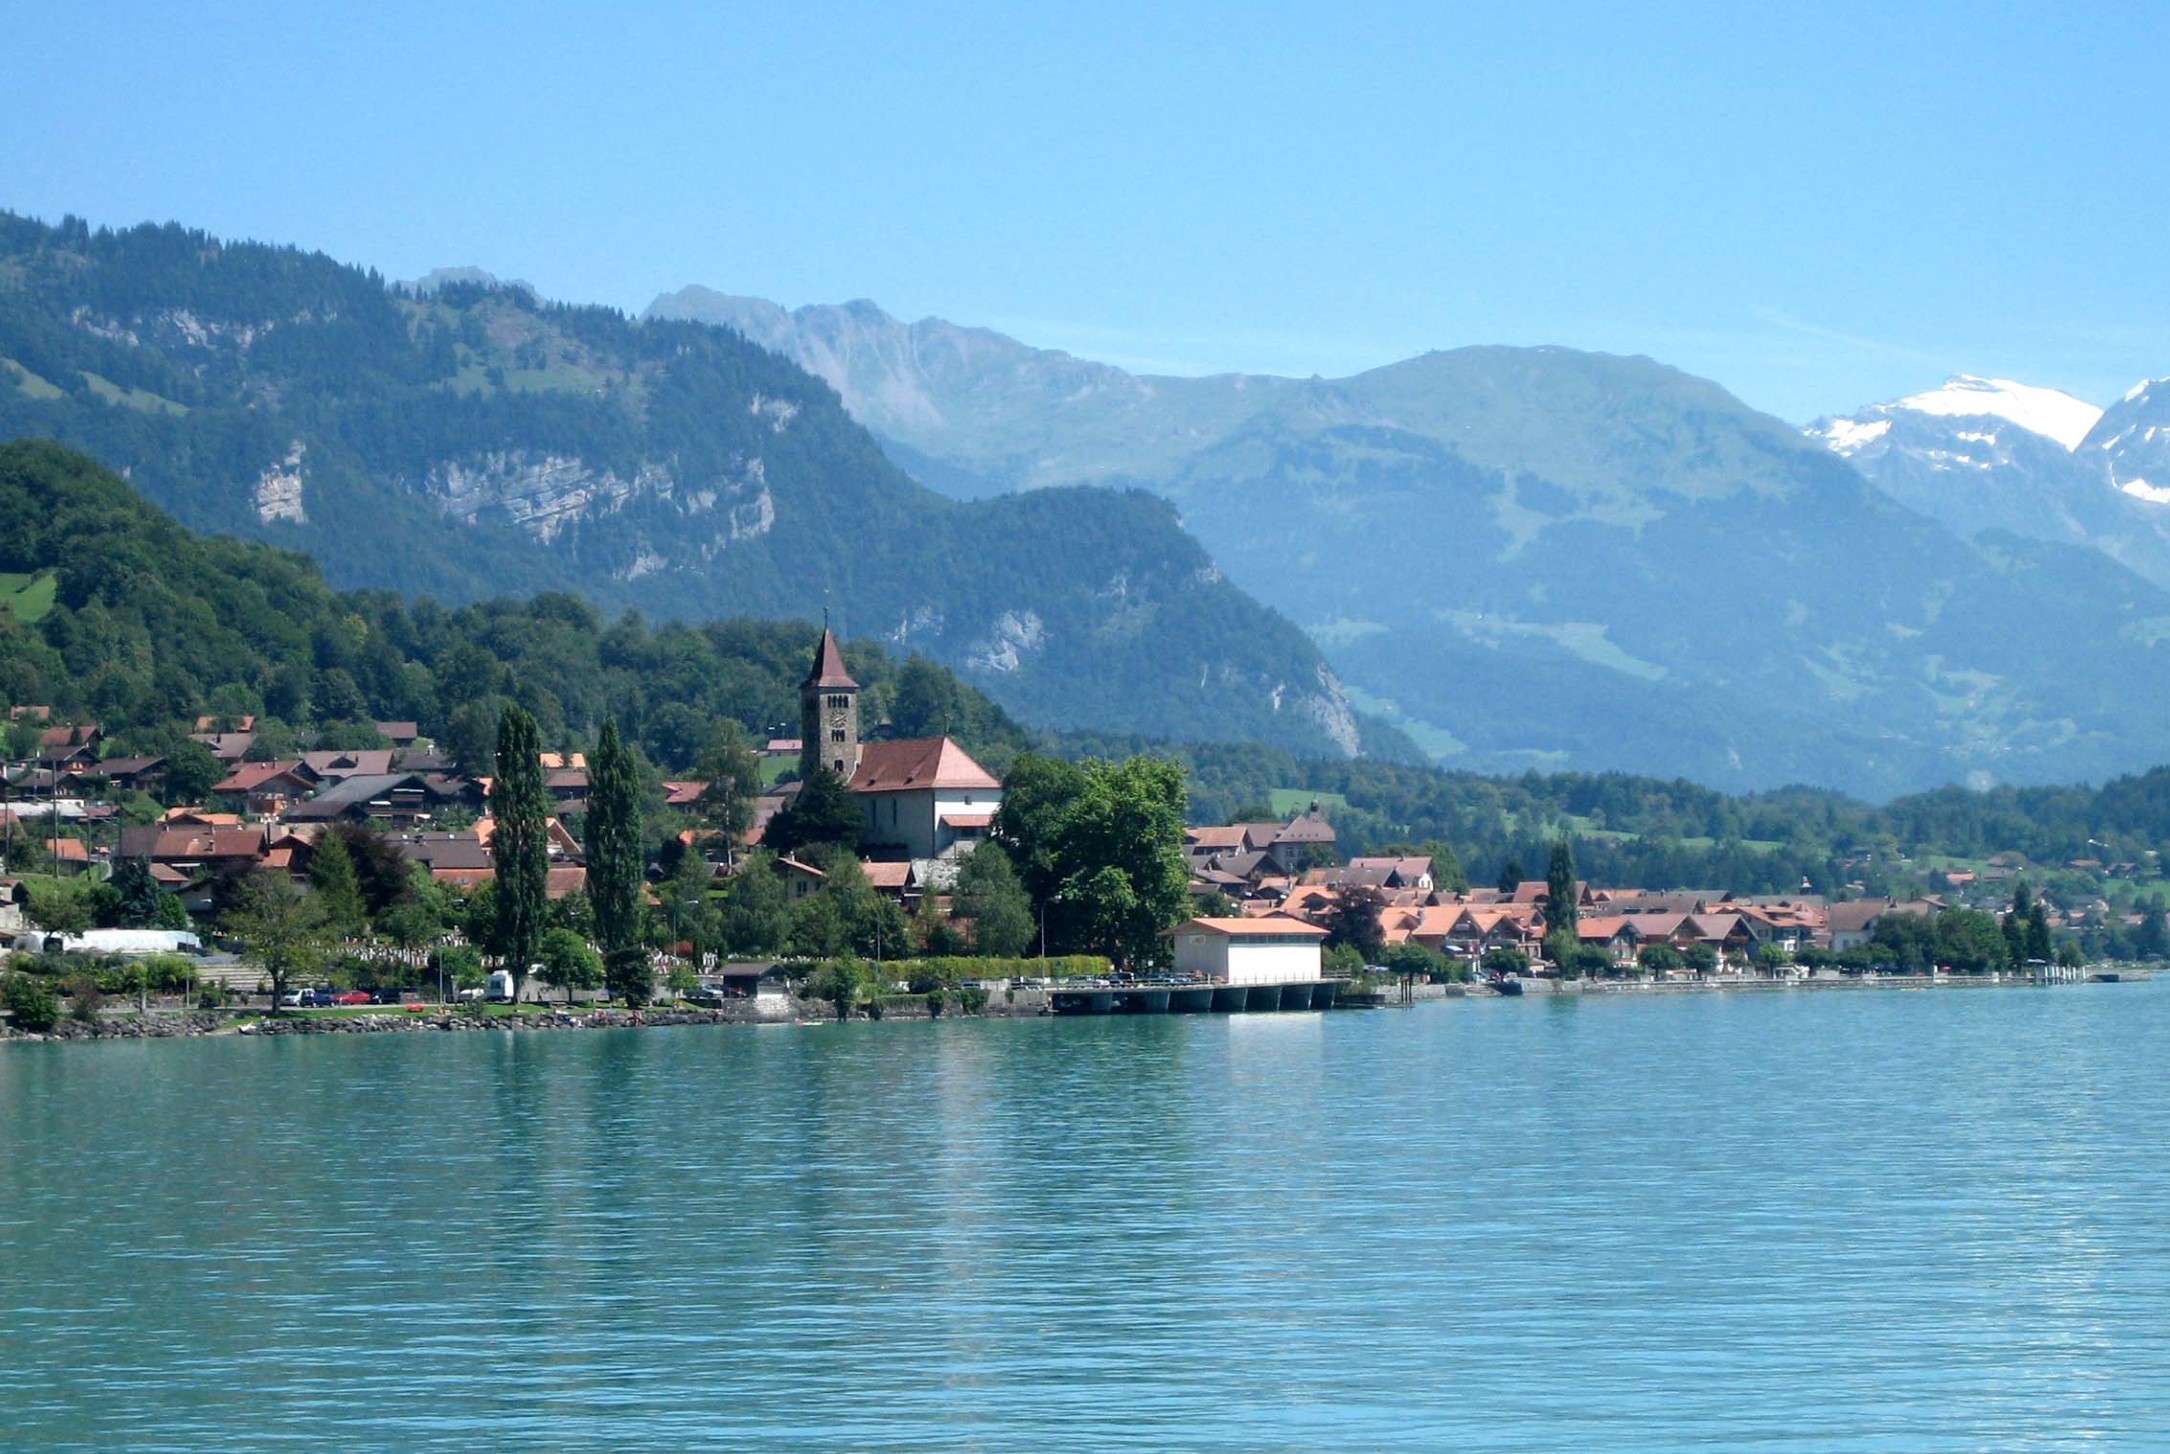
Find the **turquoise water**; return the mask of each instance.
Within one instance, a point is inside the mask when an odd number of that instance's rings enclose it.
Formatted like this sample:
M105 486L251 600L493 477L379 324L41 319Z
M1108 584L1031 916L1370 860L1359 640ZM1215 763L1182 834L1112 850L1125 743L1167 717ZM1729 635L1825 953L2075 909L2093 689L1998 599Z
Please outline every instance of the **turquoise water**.
M2170 994L2157 985L1994 991L1449 1003L1402 1012L501 1035L406 1035L0 1047L0 1445L46 1449L1680 1450L2170 1449Z

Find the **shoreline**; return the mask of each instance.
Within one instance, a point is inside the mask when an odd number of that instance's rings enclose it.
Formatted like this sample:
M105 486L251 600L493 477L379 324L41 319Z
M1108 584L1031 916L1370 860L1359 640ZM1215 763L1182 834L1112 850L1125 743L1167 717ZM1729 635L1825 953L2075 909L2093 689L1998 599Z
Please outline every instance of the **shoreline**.
M147 1039L387 1033L531 1033L615 1029L840 1023L829 1002L765 997L715 1009L671 1007L637 1010L555 1008L541 1013L480 1017L460 1011L271 1016L259 1011L160 1009L118 1012L89 1022L66 1019L48 1032L25 1032L0 1024L0 1044L70 1043ZM1866 976L1796 979L1747 978L1698 981L1574 980L1525 979L1519 997L1482 984L1419 984L1382 991L1377 1001L1336 1005L1335 1011L1409 1007L1417 1003L1456 999L1558 998L1725 993L1846 992L2044 988L2090 983L2145 983L2153 978L2152 968L2104 970L2079 980L2049 980L2023 974ZM891 1007L880 1016L856 1015L851 1019L960 1020L1035 1018L1052 1015L1045 989L993 991L984 1010L930 1015L924 1006Z

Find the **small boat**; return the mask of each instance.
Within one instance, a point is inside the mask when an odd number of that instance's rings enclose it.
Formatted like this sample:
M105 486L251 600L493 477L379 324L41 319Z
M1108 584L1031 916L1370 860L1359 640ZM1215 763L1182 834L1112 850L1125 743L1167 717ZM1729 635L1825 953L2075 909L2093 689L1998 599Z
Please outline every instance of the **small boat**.
M1501 996L1518 997L1524 994L1524 986L1518 978L1510 977L1503 977L1493 982L1493 986Z

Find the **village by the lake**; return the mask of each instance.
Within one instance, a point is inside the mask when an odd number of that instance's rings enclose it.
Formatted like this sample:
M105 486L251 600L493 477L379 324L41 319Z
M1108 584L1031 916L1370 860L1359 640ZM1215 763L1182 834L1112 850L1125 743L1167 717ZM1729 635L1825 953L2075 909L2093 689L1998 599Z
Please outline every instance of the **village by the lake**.
M724 727L711 779L642 778L613 730L591 750L541 750L520 708L504 709L488 773L469 772L413 721L370 722L371 745L269 750L254 714L193 719L185 752L216 763L216 780L189 792L168 756L110 751L101 727L34 704L11 707L12 741L35 750L8 766L0 928L11 944L7 1034L35 1038L385 1028L505 1028L964 1015L1277 1012L1386 1007L1451 996L2056 983L2147 979L2164 946L2161 913L2112 914L2100 898L2062 905L2030 892L2021 856L1937 873L1939 892L1901 897L1591 883L1576 875L1571 844L1557 841L1540 877L1509 863L1495 885L1471 886L1451 848L1344 853L1329 811L1315 799L1282 816L1222 824L1187 822L1180 770L1146 759L1076 765L1026 756L1005 783L950 736L898 737L889 722L862 722L861 693L834 631L822 628L800 687L798 734L753 742ZM2134 952L2118 960L2084 952L2081 932L2110 927Z

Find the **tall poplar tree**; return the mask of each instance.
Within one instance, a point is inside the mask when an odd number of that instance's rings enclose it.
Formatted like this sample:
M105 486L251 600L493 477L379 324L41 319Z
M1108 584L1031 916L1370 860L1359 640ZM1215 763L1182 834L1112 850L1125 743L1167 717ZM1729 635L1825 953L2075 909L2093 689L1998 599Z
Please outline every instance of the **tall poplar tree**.
M1571 847L1564 837L1553 845L1547 875L1547 899L1544 911L1544 920L1548 933L1573 932L1579 923L1579 909L1575 895L1575 871Z
M496 947L512 976L514 1001L517 1005L529 967L535 961L547 920L548 852L547 824L550 806L540 759L540 738L535 719L516 704L506 706L500 718L493 780L488 797L495 825L491 846L495 870Z
M641 847L640 777L630 749L623 743L615 719L605 719L591 760L587 833L588 887L610 992L632 1004L646 1001L648 986L646 959L640 944L640 897L644 865Z

